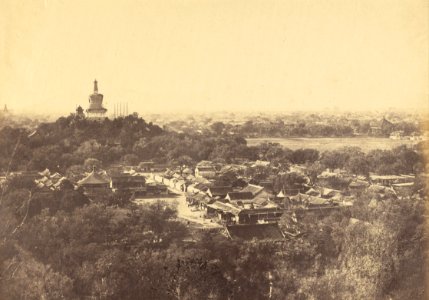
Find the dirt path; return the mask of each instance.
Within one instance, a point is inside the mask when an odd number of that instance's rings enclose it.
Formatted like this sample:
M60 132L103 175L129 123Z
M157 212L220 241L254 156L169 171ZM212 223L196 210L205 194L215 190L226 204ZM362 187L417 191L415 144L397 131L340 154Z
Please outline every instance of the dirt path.
M194 223L199 223L197 224L201 225L206 228L221 228L223 227L219 224L209 219L204 218L204 211L192 211L188 206L186 202L185 194L181 194L180 198L176 198L178 202L177 208L178 212L178 217Z
M158 200L164 201L168 203L172 203L176 207L178 216L179 218L190 222L195 223L204 228L221 228L223 226L209 219L204 218L204 211L192 211L190 207L187 205L185 193L177 190L173 190L173 189L169 187L169 190L178 195L174 197L166 197L160 196L155 198ZM153 202L155 199L142 198L143 199L138 199L134 200L135 204L143 205L147 203Z

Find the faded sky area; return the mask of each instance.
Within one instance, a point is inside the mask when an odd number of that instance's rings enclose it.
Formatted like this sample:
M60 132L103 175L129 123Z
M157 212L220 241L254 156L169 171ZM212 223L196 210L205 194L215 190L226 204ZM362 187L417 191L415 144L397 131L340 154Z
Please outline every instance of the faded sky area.
M112 113L114 102L128 102L130 112L194 111L243 110L283 111L308 109L315 110L335 107L346 110L360 110L394 108L428 108L429 65L428 36L429 2L425 0L346 0L328 1L324 0L264 1L243 0L227 1L190 0L182 1L153 1L2 0L0 5L0 107L4 104L16 111L67 114L80 104L86 107L94 78L99 81L99 91L105 95L105 105Z

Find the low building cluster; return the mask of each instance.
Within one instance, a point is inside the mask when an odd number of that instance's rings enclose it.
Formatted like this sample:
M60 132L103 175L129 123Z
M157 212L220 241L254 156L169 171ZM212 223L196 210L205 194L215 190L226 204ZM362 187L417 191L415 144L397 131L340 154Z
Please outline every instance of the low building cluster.
M34 182L39 192L54 192L67 186L74 189L79 189L91 200L101 200L109 195L124 194L131 200L146 198L162 198L170 194L179 193L185 196L187 205L191 211L198 212L203 219L220 224L224 227L226 235L231 237L250 236L246 232L254 230L256 239L265 232L270 237L277 236L279 220L292 215L325 211L350 207L363 191L369 191L377 195L371 203L375 206L379 200L392 195L399 198L414 191L415 175L384 175L370 174L366 177L349 174L343 170L325 170L317 176L317 184L313 184L307 176L306 165L292 165L286 170L280 170L278 166L273 166L269 161L253 161L240 164L230 164L207 161L202 161L194 166L180 166L172 169L157 165L150 161L141 163L134 167L113 167L106 171L93 169L90 173L80 174L81 179L74 182L59 173L52 173L47 169L41 172L23 173L22 176ZM340 180L344 185L336 190L327 184L333 180ZM282 181L280 187L278 179L283 178L300 178L300 184ZM292 231L282 233L288 235L297 234Z
M77 186L83 188L86 195L90 198L107 192L116 193L126 193L130 195L130 199L156 196L169 194L166 185L154 182L155 181L147 181L145 176L133 170L126 172L117 173L109 176L106 171L101 171L97 172L94 170L90 173L87 176L77 182Z
M387 194L400 195L406 190L413 188L415 175L405 175L383 176L372 174L366 177L354 175L342 170L325 170L317 178L317 184L312 184L306 174L306 165L291 165L288 171L280 171L266 161L247 162L242 164L225 164L208 161L200 161L193 170L188 166L183 166L161 172L151 172L151 178L156 182L164 184L171 190L184 193L189 207L194 211L200 212L203 218L207 218L224 225L226 230L232 226L245 226L237 230L247 231L245 225L256 227L263 224L277 224L284 213L289 214L299 211L301 213L346 208L352 206L356 198L364 191L369 190L379 194L381 200ZM280 188L274 184L276 177L289 173L296 173L303 177L304 183L294 189L293 185ZM329 187L328 183L332 178L342 180L345 184L343 188L336 189ZM260 177L258 171L269 170L268 174Z
M109 194L125 193L129 195L131 199L135 198L154 197L161 195L168 195L169 191L166 185L149 180L140 173L133 170L117 172L116 170L111 174L104 170L95 170L95 167L91 172L81 174L81 179L76 182L57 172L51 173L49 169L39 172L24 172L12 173L10 177L18 177L35 184L35 192L41 193L42 192L48 193L62 190L65 187L76 190L81 189L84 194L91 200L102 198ZM4 175L4 180L0 181L0 185L7 181Z
M41 176L39 177L34 180L38 189L43 190L49 190L53 191L56 190L60 190L61 186L66 180L68 181L67 177L66 177L62 175L57 172L53 174L47 169L45 169L45 170L39 173L37 173Z

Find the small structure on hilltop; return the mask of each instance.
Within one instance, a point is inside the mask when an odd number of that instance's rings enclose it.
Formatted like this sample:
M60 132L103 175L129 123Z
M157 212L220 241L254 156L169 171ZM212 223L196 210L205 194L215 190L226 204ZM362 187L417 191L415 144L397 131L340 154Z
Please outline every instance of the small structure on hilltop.
M7 117L11 115L10 110L9 112L8 108L6 104L5 103L3 109L0 109L0 116Z
M107 109L103 107L103 94L99 94L98 91L98 84L97 80L94 80L94 92L89 97L89 106L86 110L87 115L88 119L92 119L97 120L102 119L104 118L107 111Z
M85 118L85 116L83 108L79 105L76 109L76 116L77 118L81 118L81 119Z

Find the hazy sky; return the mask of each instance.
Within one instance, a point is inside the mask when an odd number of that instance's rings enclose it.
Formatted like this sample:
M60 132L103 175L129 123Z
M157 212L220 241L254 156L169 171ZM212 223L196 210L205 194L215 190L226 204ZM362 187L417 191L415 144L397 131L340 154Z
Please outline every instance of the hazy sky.
M113 113L113 103L128 102L129 111L148 112L168 110L267 110L322 109L335 106L340 109L429 108L428 89L429 83L428 36L429 0L311 0L256 1L248 0L122 1L58 0L0 0L0 107L5 103L16 111L52 112L67 114L80 104L86 107L94 78L99 81L99 91L104 94L105 106Z

